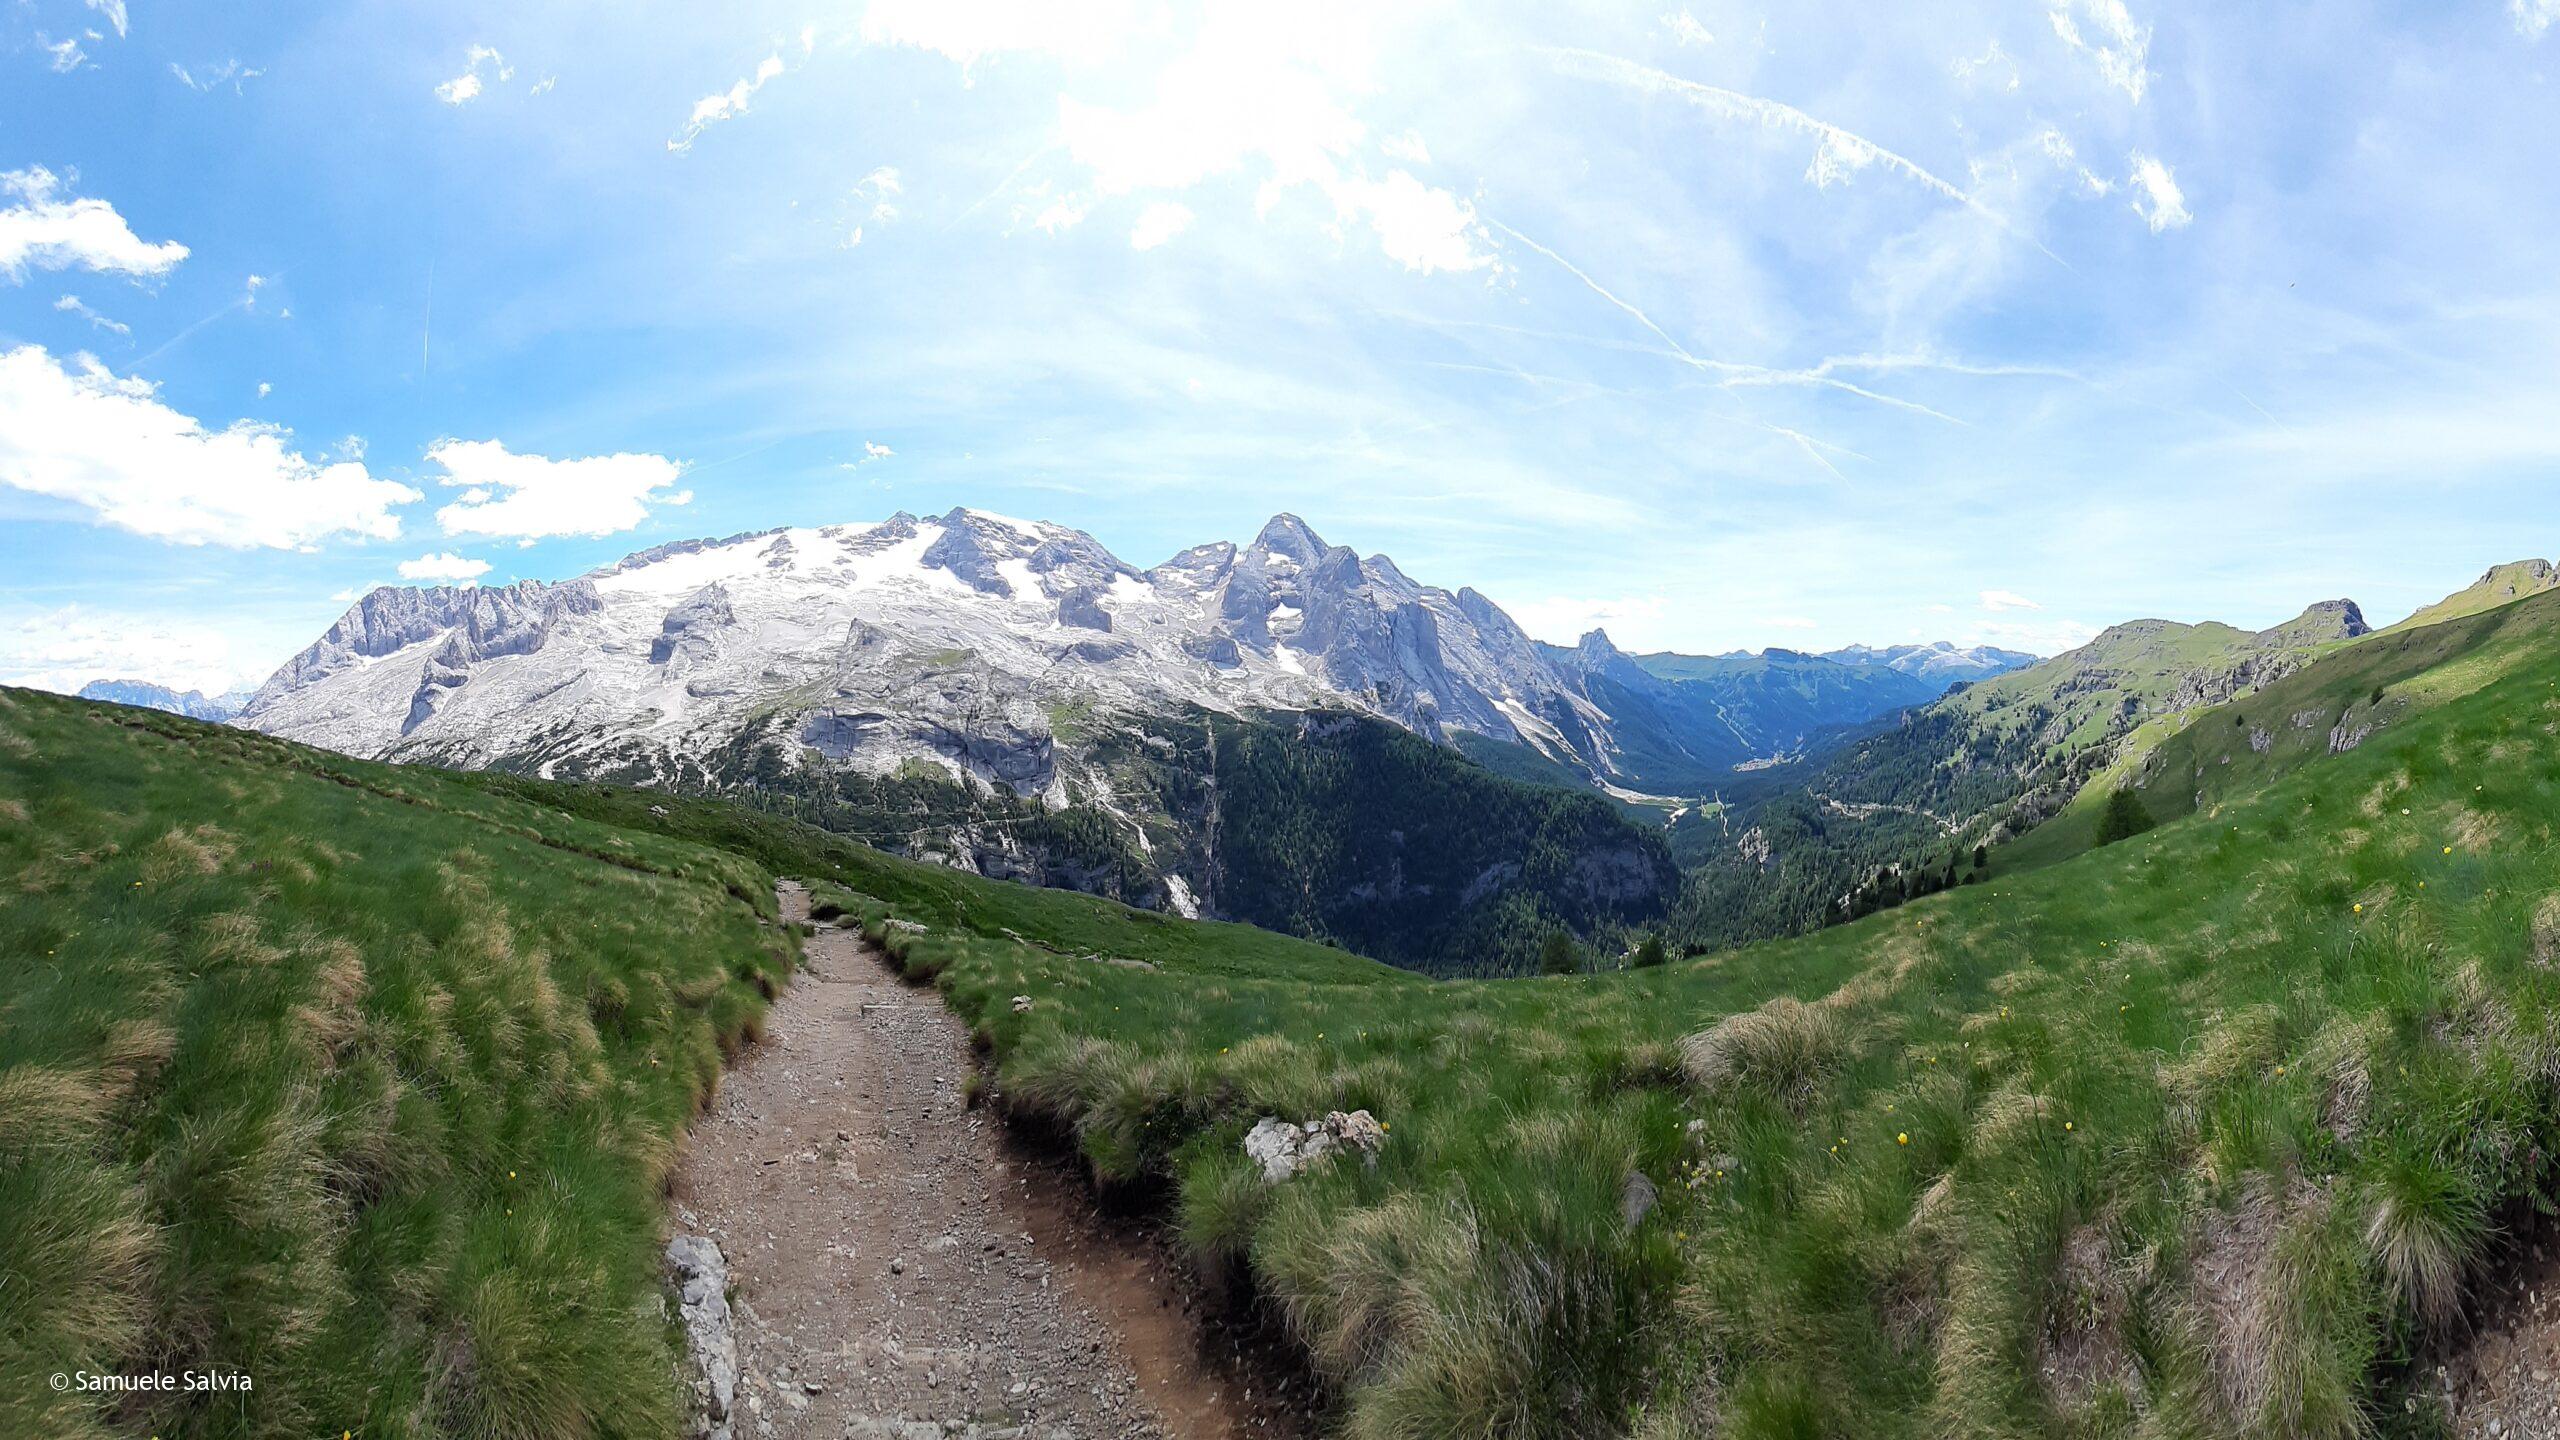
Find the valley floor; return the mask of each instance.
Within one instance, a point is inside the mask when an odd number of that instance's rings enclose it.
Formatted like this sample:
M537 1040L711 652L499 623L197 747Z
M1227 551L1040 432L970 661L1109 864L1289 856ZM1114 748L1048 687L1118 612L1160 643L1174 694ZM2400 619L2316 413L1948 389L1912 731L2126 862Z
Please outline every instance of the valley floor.
M807 944L805 966L772 1006L766 1041L748 1050L692 1133L675 1181L675 1228L715 1240L731 1270L741 1375L734 1433L740 1440L800 1437L906 1440L913 1436L1086 1440L1170 1436L1213 1440L1290 1433L1288 1416L1267 1393L1258 1409L1244 1399L1251 1380L1202 1353L1200 1327L1168 1298L1175 1284L1153 1246L1058 1200L1062 1173L1007 1147L1000 1122L966 1106L962 1084L972 1067L966 1032L932 990L907 986L856 931L821 926ZM808 894L787 884L780 895L786 920L807 919Z

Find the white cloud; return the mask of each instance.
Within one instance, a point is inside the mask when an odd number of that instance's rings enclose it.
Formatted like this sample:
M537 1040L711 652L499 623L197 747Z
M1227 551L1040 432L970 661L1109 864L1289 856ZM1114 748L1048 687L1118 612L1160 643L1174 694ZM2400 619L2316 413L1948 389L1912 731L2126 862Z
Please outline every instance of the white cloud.
M651 505L682 505L691 499L690 492L662 493L682 475L683 465L659 455L628 453L564 460L510 453L501 441L444 440L431 445L425 459L446 471L439 484L463 488L464 494L435 513L444 533L534 539L556 536L602 536L634 528L649 518Z
M273 383L261 381L256 388L257 397L261 399L268 398L273 392Z
M2131 153L2131 183L2137 192L2133 207L2155 235L2190 224L2192 218L2168 165L2139 151Z
M537 96L549 93L556 87L557 75L551 75L543 78L531 86L527 93L532 96Z
M494 48L474 44L468 51L466 67L463 73L434 87L436 98L449 105L459 106L481 95L485 89L484 72L495 82L502 83L511 79L515 71Z
M785 64L777 52L763 61L751 75L735 82L729 90L706 97L696 103L683 129L666 143L668 151L679 153L689 150L696 138L710 126L747 112L751 98L766 83L784 72Z
M1993 38L1981 56L1954 60L1950 65L1950 73L1958 80L1969 84L1977 82L1993 85L2005 91L2017 91L2021 84L2021 74L2015 62L2005 51L1998 39Z
M188 247L176 242L144 243L108 202L96 199L60 199L61 180L41 165L22 170L0 173L0 195L14 195L20 203L0 210L0 273L17 282L29 267L58 271L74 267L141 276L165 275L189 255Z
M397 563L397 571L402 579L444 582L471 589L493 567L487 561L466 558L451 552L437 552Z
M1129 243L1134 250L1144 251L1158 247L1190 228L1195 218L1190 208L1178 202L1158 201L1149 204L1142 210L1130 234Z
M89 321L93 326L120 335L130 335L130 327L101 314L72 294L65 294L58 298L53 307L56 311L77 315Z
M198 73L173 62L168 68L182 84L201 93L228 85L238 93L247 80L264 74L259 70L245 67L234 57ZM475 78L473 94L478 92Z
M889 458L895 455L893 448L881 443L864 441L865 462Z
M1390 172L1385 181L1345 180L1333 189L1335 203L1346 213L1364 215L1375 230L1383 253L1420 273L1475 270L1495 263L1493 254L1477 246L1477 217L1472 206L1445 190L1425 185L1401 169Z
M1688 9L1662 16L1662 27L1677 43L1685 45L1713 43L1715 37Z
M2011 591L2000 589L1988 589L1980 592L1980 600L1985 609L1996 612L2023 610L2038 610L2043 607L2037 602Z
M51 611L19 613L0 619L0 682L70 694L94 679L131 679L216 695L259 677L263 670L234 656L230 638L220 630L161 617L96 611L80 606L66 606Z
M163 403L146 380L116 377L93 357L81 355L67 368L39 346L0 352L0 484L81 505L106 524L174 543L304 549L331 537L395 538L401 525L391 508L423 497L408 486L371 476L360 462L320 463L293 451L289 430L243 421L215 430Z
M886 224L897 219L900 213L896 200L904 192L900 173L895 167L883 165L873 169L851 188L850 201L853 206L868 206L843 242L848 248L860 244L865 226Z
M1052 235L1079 224L1089 212L1089 206L1069 199L1061 199L1049 203L1030 219L1029 223L1035 228Z
M2509 0L2510 12L2518 31L2529 41L2538 41L2556 23L2560 23L2560 0Z
M2113 194L2118 182L2100 176L2079 161L2070 140L2057 129L2048 127L2037 138L2038 145L2047 156L2063 169L2076 172L2082 187L2089 195L2100 198Z
M2050 0L2049 17L2054 31L2067 47L2091 57L2107 84L2123 91L2136 105L2144 98L2151 75L2146 65L2152 29L2135 21L2123 0Z
M76 38L51 43L40 32L37 37L38 46L48 55L48 68L57 74L67 74L78 70L87 60Z
M1038 209L1030 224L1051 234L1080 222L1097 198L1180 192L1222 176L1259 175L1257 214L1267 218L1290 192L1311 187L1329 202L1335 224L1354 219L1372 228L1383 252L1415 269L1475 270L1496 262L1479 244L1471 206L1386 165L1389 160L1420 161L1428 152L1410 132L1377 141L1354 107L1377 90L1373 7L1334 0L1282 6L1232 4L1207 8L1180 49L1141 80L1115 82L1109 103L1059 94L1057 134L1069 159L1084 172L1094 196L1064 195ZM1132 32L1091 6L1005 0L874 0L861 26L867 41L929 48L969 67L994 54L1032 50L1055 56L1070 69L1111 55L1114 42Z
M121 39L129 34L129 20L126 0L86 0L88 8L101 14Z

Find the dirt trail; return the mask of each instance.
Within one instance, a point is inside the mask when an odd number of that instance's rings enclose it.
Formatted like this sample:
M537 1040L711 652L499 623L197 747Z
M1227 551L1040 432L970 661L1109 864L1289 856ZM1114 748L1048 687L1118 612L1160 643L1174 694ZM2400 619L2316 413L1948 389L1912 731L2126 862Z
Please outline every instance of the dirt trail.
M2438 1392L2457 1440L2560 1440L2560 1231L2543 1228L2513 1242L2481 1291L2466 1339L2445 1362L2420 1377L2421 1386Z
M728 1263L740 1374L731 1430L738 1440L832 1436L863 1440L1130 1440L1145 1436L1234 1440L1295 1432L1292 1415L1268 1393L1245 1400L1254 1382L1226 1346L1211 1347L1170 1286L1165 1258L1148 1239L1061 1200L1056 1168L1011 1151L996 1120L964 1106L961 1085L971 1066L966 1033L930 990L908 987L856 932L821 926L806 946L806 966L771 1008L765 1039L743 1056L692 1133L674 1186L676 1232L710 1236ZM780 894L787 920L807 918L807 893L786 883Z

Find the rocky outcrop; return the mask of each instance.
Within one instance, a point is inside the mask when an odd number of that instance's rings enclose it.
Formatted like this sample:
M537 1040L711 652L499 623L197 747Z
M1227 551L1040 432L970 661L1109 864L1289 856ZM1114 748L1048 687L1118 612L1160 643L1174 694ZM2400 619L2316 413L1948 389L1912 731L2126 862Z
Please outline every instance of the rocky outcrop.
M1281 1183L1344 1152L1358 1157L1364 1165L1373 1165L1387 1138L1387 1128L1365 1109L1351 1112L1330 1111L1322 1120L1296 1123L1265 1116L1246 1136L1242 1146L1269 1183Z
M730 1440L734 1432L734 1409L740 1377L735 1326L727 1298L728 1268L716 1242L700 1235L680 1234L669 1242L665 1254L668 1271L678 1288L679 1316L686 1338L689 1364L688 1388L693 1398L694 1434L706 1440Z
M650 664L666 665L680 660L696 664L706 659L717 644L719 632L735 624L735 617L727 589L717 581L702 588L667 614L649 653Z
M504 587L378 587L366 595L316 642L291 659L253 695L242 713L243 721L258 729L258 715L278 700L345 671L427 640L446 637L454 643L437 653L440 662L465 666L493 656L529 654L541 648L551 629L561 618L596 613L603 605L592 580L584 578L556 584L528 580Z

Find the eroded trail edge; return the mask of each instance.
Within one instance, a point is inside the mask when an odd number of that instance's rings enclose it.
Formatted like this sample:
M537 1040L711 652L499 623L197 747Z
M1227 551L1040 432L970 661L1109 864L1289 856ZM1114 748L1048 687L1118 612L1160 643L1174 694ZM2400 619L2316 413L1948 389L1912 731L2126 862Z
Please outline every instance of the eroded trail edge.
M713 1241L725 1262L739 1375L727 1416L705 1416L704 1432L739 1437L853 1437L857 1440L1100 1440L1104 1437L1247 1437L1296 1428L1209 1353L1149 1241L1094 1219L1062 1195L1056 1170L1011 1152L996 1120L966 1106L961 1086L971 1064L966 1031L930 991L901 983L887 959L850 930L821 925L806 946L806 966L772 1005L765 1039L745 1054L692 1134L675 1180L672 1233ZM788 882L779 891L786 921L807 920L808 895Z

